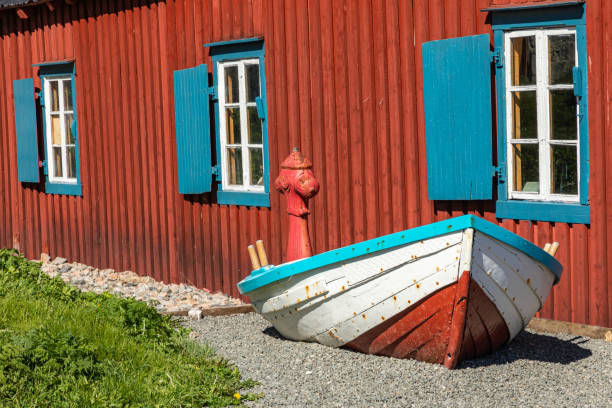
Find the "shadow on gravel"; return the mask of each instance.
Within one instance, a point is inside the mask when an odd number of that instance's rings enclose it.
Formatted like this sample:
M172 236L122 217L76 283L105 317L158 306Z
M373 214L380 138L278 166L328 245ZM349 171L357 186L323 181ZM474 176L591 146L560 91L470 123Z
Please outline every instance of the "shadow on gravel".
M522 331L515 340L505 347L498 351L485 357L462 362L457 368L474 368L493 365L503 364L507 364L517 360L529 360L560 364L567 364L581 360L592 356L591 350L583 348L579 344L587 343L589 339L581 336L577 336L568 340L562 340L553 336Z
M285 339L273 326L271 326L262 331L264 332L263 333L269 336L278 339L282 339L287 340L289 339Z
M577 336L568 340L562 340L553 336L522 331L510 344L498 351L484 357L461 362L457 369L485 367L486 366L506 364L519 360L528 360L560 364L567 364L593 356L591 350L582 347L579 345L589 342L589 338ZM290 341L294 341L283 337L274 327L270 326L263 330L264 334L273 338Z

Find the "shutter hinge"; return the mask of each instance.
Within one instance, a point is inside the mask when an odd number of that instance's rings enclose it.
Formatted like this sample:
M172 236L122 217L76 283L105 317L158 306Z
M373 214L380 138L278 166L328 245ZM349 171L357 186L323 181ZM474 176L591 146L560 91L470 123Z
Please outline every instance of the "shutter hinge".
M220 170L218 165L214 165L216 166L212 166L212 168L211 173L216 176L217 176L217 179L220 175L219 169Z
M500 183L505 183L506 179L506 175L505 174L506 170L505 167L501 166L494 166L493 169L493 174L494 176L497 175L498 181Z
M218 97L217 92L215 87L214 86L212 87L208 87L208 93L212 101L217 101Z
M42 167L43 169L43 173L44 175L48 175L47 165L47 161L45 160L39 162L39 167Z
M502 54L500 48L495 48L491 53L491 60L495 65L498 68L503 68L503 63Z

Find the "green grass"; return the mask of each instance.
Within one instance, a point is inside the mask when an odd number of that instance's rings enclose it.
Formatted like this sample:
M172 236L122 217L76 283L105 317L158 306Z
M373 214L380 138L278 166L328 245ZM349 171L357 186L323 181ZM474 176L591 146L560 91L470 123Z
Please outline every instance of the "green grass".
M188 339L187 331L143 302L118 298L109 294L98 295L82 292L67 285L58 278L52 279L40 271L40 264L27 260L11 250L0 250L0 407L192 407L240 405L243 400L258 398L250 394L240 396L241 390L254 386L254 381L242 381L238 370L227 362L215 356L212 350Z

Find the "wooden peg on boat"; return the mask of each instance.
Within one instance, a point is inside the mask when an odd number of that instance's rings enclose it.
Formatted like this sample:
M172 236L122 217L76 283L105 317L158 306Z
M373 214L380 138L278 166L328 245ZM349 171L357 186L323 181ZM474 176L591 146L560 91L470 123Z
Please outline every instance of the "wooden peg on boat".
M262 267L268 266L269 264L265 250L264 245L262 240L257 240L256 243L257 250L261 264Z
M548 251L550 255L554 257L560 245L559 242L553 242L551 246L549 251Z
M543 249L545 252L549 253L551 247L551 243L546 243Z
M255 248L256 247L252 244L248 246L248 250L253 270L260 269L261 267L260 261L256 252Z

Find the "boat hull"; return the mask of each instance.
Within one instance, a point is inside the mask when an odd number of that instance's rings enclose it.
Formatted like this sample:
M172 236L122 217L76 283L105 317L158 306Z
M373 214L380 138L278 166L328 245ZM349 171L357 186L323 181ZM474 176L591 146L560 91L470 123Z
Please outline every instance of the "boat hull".
M388 321L367 332L345 345L348 348L365 353L398 358L410 358L432 363L443 364L449 368L454 368L459 361L485 355L498 349L510 340L510 335L507 325L495 306L478 285L470 278L469 273L462 276L466 279L467 295L462 297L462 281L450 286L435 293L418 304L398 314ZM462 314L460 309L464 304L466 310ZM453 341L453 335L458 336L457 340Z
M302 341L314 341L333 347L345 347L365 353L401 358L412 358L453 368L462 360L487 354L498 349L516 336L543 305L555 280L555 274L543 264L515 247L473 228L459 230L377 251L363 255L311 269L265 285L248 293L255 308L286 338Z

